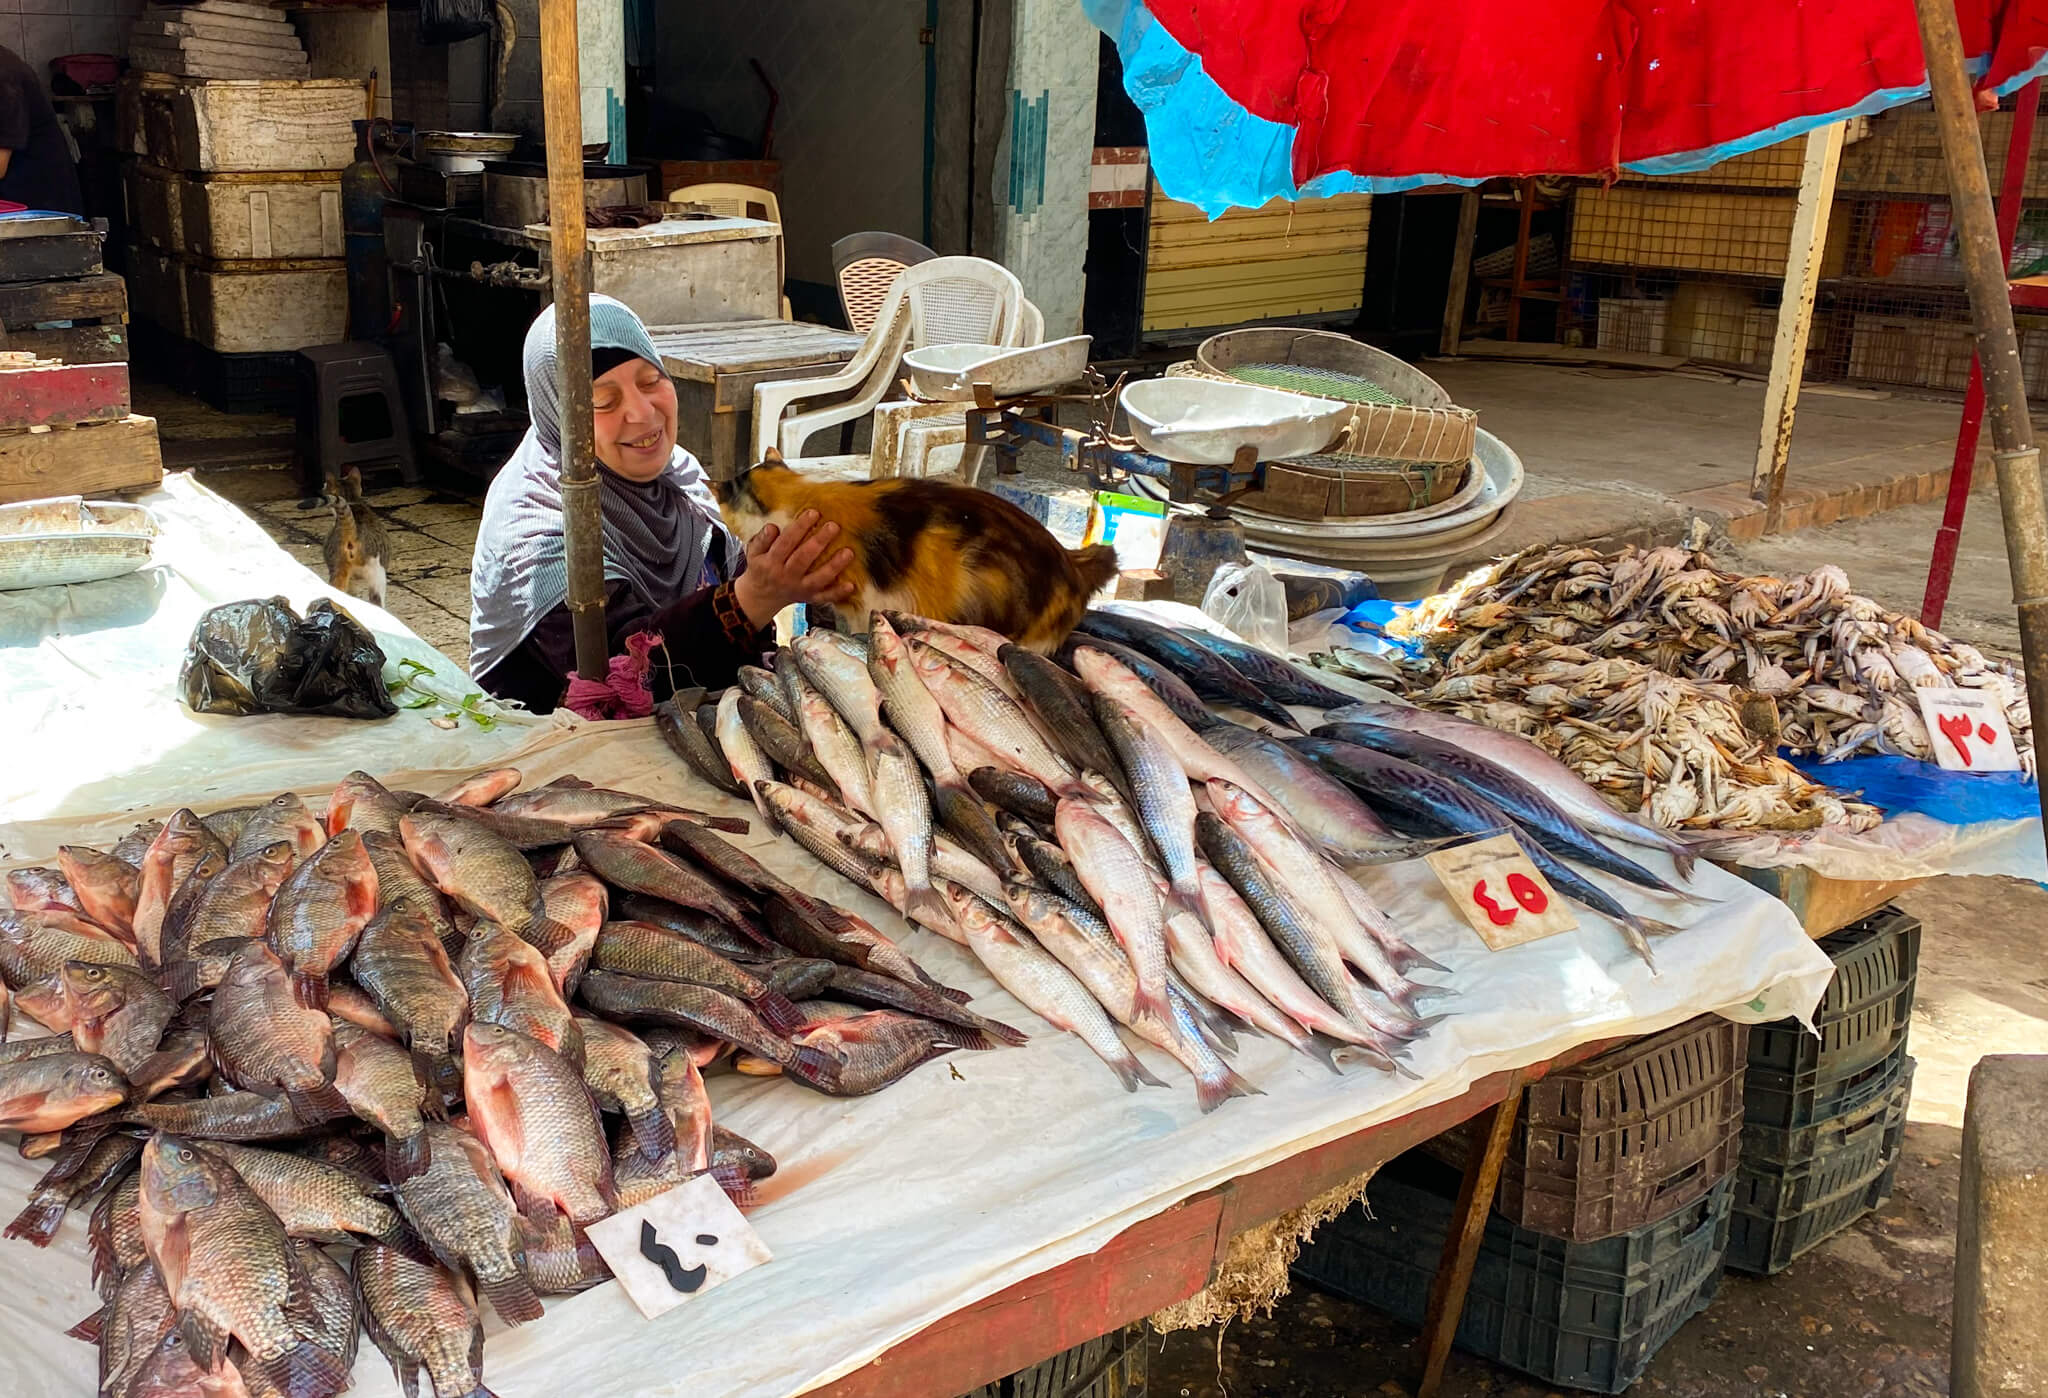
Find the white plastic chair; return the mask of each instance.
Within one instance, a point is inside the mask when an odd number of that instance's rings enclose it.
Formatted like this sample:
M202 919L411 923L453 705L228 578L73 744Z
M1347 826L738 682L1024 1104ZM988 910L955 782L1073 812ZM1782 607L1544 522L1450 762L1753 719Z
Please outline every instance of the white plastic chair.
M803 445L816 431L868 415L896 381L903 355L909 350L934 344L979 343L1015 347L1034 342L1024 339L1033 315L1014 275L996 263L973 257L940 257L905 269L898 277L861 348L842 370L825 377L767 382L755 387L754 404L753 461L762 460L772 445L788 460L800 456ZM818 399L837 400L785 417L798 405Z
M707 182L676 188L666 196L667 202L698 205L721 217L746 218L757 217L750 210L757 207L763 211L758 217L776 225L779 231L783 227L777 194L765 188L737 183ZM784 281L784 239L779 237L777 249L778 263L777 280L778 292ZM786 321L793 319L789 297L780 295L781 318Z

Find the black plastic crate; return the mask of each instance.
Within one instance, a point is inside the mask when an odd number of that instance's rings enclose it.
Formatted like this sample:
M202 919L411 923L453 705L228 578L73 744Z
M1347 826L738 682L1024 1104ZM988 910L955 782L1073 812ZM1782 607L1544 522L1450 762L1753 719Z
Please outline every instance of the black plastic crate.
M1836 962L1837 971L1814 1017L1818 1039L1792 1019L1755 1027L1749 1037L1748 1061L1751 1071L1814 1076L1817 1081L1846 1079L1887 1058L1906 1038L1915 991L1921 930L1919 921L1892 905L1819 941L1818 946Z
M1618 1394L1638 1378L1662 1345L1715 1296L1721 1273L1734 1182L1725 1179L1696 1201L1661 1221L1599 1242L1575 1243L1540 1234L1490 1214L1456 1337L1458 1347L1558 1385ZM1419 1325L1452 1219L1457 1180L1440 1162L1412 1153L1382 1170L1369 1185L1366 1207L1354 1207L1324 1226L1302 1253L1294 1269L1300 1278Z
M1792 1133L1855 1114L1884 1099L1894 1090L1908 1060L1906 1038L1902 1033L1885 1056L1845 1076L1833 1076L1827 1064L1795 1075L1750 1067L1744 1080L1745 1134L1758 1127Z
M1912 1080L1912 1059L1905 1058L1888 1095L1850 1114L1807 1130L1801 1144L1810 1147L1801 1158L1788 1160L1766 1153L1785 1149L1783 1139L1762 1139L1763 1150L1753 1156L1747 1151L1736 1176L1727 1260L1729 1268L1755 1274L1771 1275L1889 1199L1902 1145Z
M1740 1153L1746 1026L1708 1014L1617 1048L1571 1069L1552 1073L1526 1088L1494 1206L1508 1221L1558 1238L1587 1243L1654 1223L1704 1196L1732 1170ZM1456 1164L1481 1144L1476 1120L1447 1133L1426 1147L1431 1154Z
M1142 1324L1134 1324L1074 1347L1039 1364L976 1389L961 1398L1144 1398L1148 1383L1148 1353Z

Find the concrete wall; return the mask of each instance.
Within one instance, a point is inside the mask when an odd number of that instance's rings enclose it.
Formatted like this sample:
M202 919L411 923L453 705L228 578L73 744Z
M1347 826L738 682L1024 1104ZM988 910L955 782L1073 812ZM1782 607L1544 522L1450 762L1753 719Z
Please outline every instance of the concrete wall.
M923 224L924 50L918 39L926 14L925 0L748 0L731 4L662 5L657 12L657 133L669 127L678 108L703 111L720 129L752 138L759 131L766 98L747 60L758 59L780 92L773 152L783 163L782 206L790 277L831 284L830 244L847 233L877 229L920 238ZM946 0L941 11L965 11L965 3ZM671 154L658 148L644 155Z
M1008 82L1010 115L993 173L994 218L998 231L994 255L1015 273L1044 316L1048 340L1080 331L1088 236L1087 199L1094 130L1100 36L1072 0L1015 0Z
M127 27L142 12L143 0L21 0L18 6L8 6L0 16L0 44L18 53L48 86L50 59L73 53L122 53Z

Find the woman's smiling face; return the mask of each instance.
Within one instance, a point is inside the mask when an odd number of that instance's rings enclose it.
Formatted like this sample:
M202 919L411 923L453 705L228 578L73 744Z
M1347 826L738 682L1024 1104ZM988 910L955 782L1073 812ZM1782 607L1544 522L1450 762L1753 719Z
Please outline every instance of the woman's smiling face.
M601 463L619 477L638 482L652 481L669 465L676 441L677 399L673 383L660 368L641 358L630 359L612 368L592 383L595 451Z

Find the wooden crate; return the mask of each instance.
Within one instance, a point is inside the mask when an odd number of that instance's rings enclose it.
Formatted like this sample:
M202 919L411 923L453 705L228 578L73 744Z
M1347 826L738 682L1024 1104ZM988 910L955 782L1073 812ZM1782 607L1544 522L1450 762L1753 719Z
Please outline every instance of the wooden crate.
M1276 200L1257 210L1233 210L1212 222L1196 207L1171 201L1155 188L1151 208L1148 263L1142 324L1145 331L1174 330L1355 310L1361 305L1371 197L1363 194L1291 202Z
M103 273L92 277L33 283L0 283L0 326L31 326L45 322L71 321L69 327L54 329L8 329L8 347L71 364L90 364L126 361L129 356L127 285L121 276Z
M345 340L348 307L345 262L339 258L254 261L191 260L184 263L185 300L190 324L189 337L206 347L225 353L286 352Z
M91 232L43 234L0 239L0 282L17 283L79 278L101 274L104 233Z
M278 259L335 258L345 255L339 174L326 171L298 172L234 173L177 176L177 190L181 204L182 240L176 246L186 253L218 259Z
M43 427L68 427L125 420L131 407L128 366L124 363L12 366L0 358L0 433Z
M181 177L177 172L144 159L135 159L124 163L123 178L128 227L135 236L155 247L174 252L182 246L182 203L178 183Z
M187 172L338 171L352 160L354 145L352 121L364 115L365 84L354 79L272 80L197 80L131 73L124 79L117 98L116 135L123 152L146 157L158 165Z
M155 418L131 414L120 421L66 429L41 429L0 434L0 504L72 494L95 496L152 489L162 482L162 459Z
M1755 868L1715 860L1723 868L1786 903L1809 936L1818 940L1866 917L1926 879L1916 877L1897 880L1846 880L1822 875L1807 867Z

